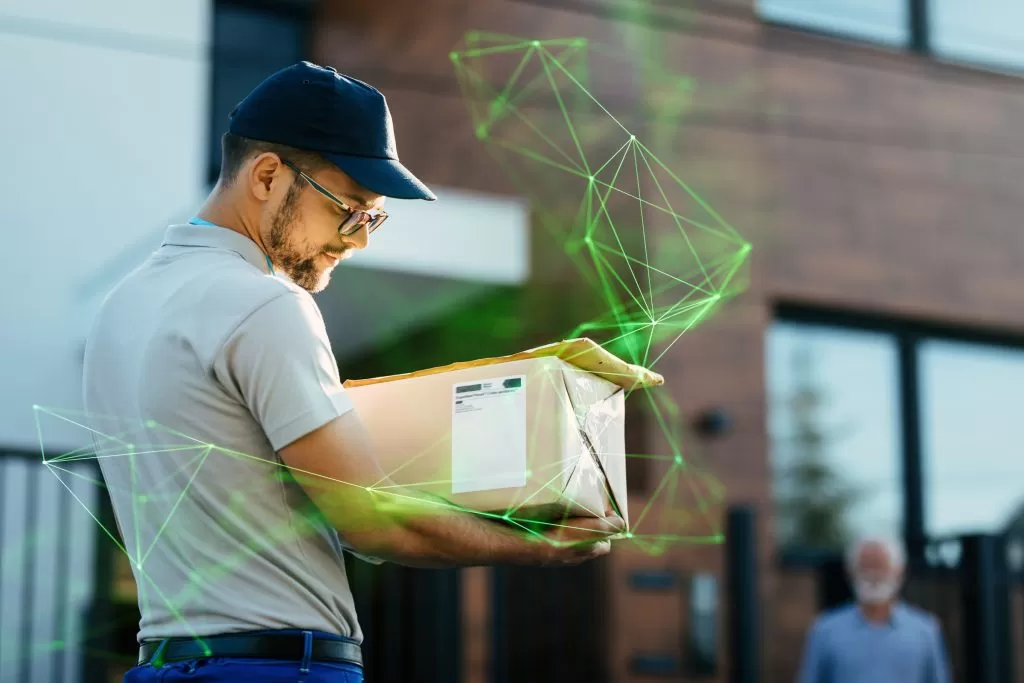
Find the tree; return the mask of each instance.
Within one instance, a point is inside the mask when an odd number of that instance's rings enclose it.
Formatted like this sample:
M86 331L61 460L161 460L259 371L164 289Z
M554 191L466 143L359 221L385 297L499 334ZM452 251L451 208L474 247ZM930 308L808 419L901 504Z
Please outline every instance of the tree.
M780 541L782 546L830 550L845 546L851 539L851 529L847 516L863 495L859 489L849 484L830 462L828 456L829 445L836 435L823 422L821 411L827 400L825 392L816 381L813 352L807 345L796 348L791 359L795 390L785 401L794 433L776 443L777 455L788 451L782 459L788 465L778 475L777 487Z

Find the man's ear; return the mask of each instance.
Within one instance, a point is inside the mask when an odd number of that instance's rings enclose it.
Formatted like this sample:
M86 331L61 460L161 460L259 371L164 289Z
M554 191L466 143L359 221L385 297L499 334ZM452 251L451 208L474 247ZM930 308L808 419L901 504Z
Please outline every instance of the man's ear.
M260 201L266 201L270 198L275 184L284 182L284 172L286 168L277 155L271 152L266 152L257 156L250 162L247 175L250 192Z

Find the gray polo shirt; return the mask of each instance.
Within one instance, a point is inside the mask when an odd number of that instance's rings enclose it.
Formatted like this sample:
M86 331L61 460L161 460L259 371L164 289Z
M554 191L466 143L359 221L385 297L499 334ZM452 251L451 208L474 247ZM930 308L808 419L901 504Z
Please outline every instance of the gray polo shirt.
M162 246L108 295L99 311L86 346L83 399L96 436L97 454L139 590L140 640L173 636L200 636L260 629L296 628L322 630L362 640L343 563L343 544L282 466L276 451L350 410L319 309L310 294L269 269L265 256L251 240L226 228L178 224L169 228Z

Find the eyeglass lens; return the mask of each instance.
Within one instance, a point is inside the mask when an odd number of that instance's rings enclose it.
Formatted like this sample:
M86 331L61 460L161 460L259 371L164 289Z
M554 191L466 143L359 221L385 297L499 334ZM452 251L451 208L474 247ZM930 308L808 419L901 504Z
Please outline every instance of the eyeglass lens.
M366 212L357 210L352 212L346 220L341 224L340 231L343 234L350 234L358 230L364 224L369 234L379 225L383 222L383 216L374 216Z

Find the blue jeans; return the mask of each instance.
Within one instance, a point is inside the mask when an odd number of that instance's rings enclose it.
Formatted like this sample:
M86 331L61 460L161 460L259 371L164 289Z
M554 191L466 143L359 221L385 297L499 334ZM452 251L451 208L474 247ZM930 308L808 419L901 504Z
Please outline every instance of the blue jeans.
M357 665L340 662L303 662L248 658L211 657L207 658L165 663L160 669L148 664L134 667L125 674L123 683L224 683L242 681L249 683L363 683L363 669ZM264 631L258 633L301 633L301 631L285 630L281 631ZM318 636L341 640L340 636L315 632Z

